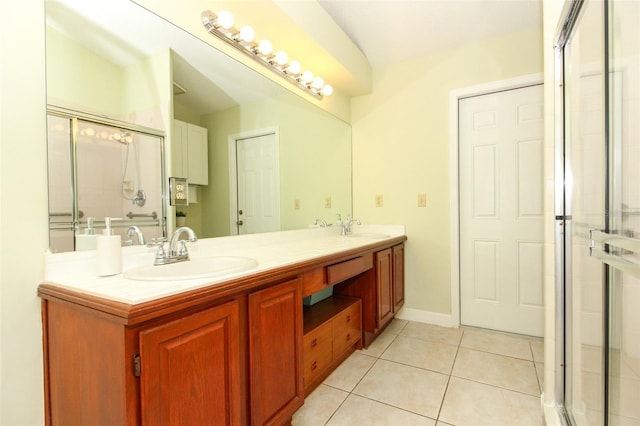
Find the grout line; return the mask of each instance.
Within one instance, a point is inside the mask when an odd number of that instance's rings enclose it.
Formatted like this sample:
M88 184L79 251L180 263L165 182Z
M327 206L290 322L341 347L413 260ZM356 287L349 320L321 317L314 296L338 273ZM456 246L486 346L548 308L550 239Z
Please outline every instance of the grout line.
M439 422L440 416L444 405L448 390L452 375L458 355L463 336L465 331L463 329L460 338L456 351L452 365L449 373L448 378L437 415L436 422Z

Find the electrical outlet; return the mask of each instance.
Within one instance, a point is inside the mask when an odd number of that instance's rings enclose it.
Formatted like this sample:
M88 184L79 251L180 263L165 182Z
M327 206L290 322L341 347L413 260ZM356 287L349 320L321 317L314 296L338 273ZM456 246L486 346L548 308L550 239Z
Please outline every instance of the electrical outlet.
M330 196L326 197L325 198L324 207L327 208L331 208L332 202L332 201Z
M378 195L375 196L375 207L383 207L383 195L378 194Z
M298 199L294 199L294 210L299 210L300 208L300 200Z
M418 196L418 207L426 207L426 194L424 193L419 193Z

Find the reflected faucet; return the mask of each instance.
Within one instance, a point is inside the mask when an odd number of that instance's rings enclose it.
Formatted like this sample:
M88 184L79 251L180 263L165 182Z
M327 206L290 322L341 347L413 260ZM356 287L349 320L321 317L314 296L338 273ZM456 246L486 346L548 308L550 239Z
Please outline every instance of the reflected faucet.
M341 235L347 235L351 233L352 232L351 228L351 224L355 222L358 226L362 224L360 220L355 218L352 218L349 214L346 219L343 223L343 225L341 229Z
M135 234L137 238L137 244L139 245L143 245L145 244L144 237L142 232L138 226L132 225L127 229L127 233L126 234L128 239L124 242L125 244L129 245L133 245L133 235Z
M195 233L190 227L179 227L174 233L170 240L167 251L164 248L164 243L167 241L166 238L155 238L147 245L148 247L157 246L158 250L154 261L154 265L164 265L189 260L189 256L186 244L188 242L196 242L197 238ZM187 234L187 240L180 240L180 238L183 233ZM180 244L179 248L176 247Z
M330 226L332 225L328 225L326 221L320 218L314 220L313 225L318 225L319 223L321 227L325 227Z

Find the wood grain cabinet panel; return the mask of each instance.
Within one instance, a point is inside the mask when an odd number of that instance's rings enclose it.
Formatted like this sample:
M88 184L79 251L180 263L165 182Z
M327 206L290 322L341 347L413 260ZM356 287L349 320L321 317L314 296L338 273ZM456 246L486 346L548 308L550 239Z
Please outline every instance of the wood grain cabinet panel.
M401 309L404 304L404 296L405 292L404 285L404 245L400 244L392 247L393 263L393 288L394 310L395 314Z
M304 383L310 383L315 380L332 361L333 354L332 350L333 344L333 332L331 323L325 323L309 333L304 335L303 341L304 373Z
M394 311L393 288L392 261L392 249L386 249L376 253L376 282L378 301L377 305L378 315L378 328L383 328L393 317Z
M301 280L296 279L249 294L248 304L249 320L250 397L251 421L252 425L281 425L289 422L293 414L303 403L302 324L302 289Z
M239 303L234 301L140 332L141 386L141 416L143 425L241 425L241 390L239 324Z
M335 316L332 320L333 334L333 347L334 357L338 357L361 339L361 320L360 303L355 303L349 307L349 308Z

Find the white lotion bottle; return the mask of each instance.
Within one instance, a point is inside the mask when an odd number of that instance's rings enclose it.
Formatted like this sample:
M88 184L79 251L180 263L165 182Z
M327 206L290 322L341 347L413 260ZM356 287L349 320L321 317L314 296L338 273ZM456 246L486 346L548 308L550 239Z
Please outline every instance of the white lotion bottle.
M98 276L109 276L121 273L122 269L122 260L121 235L114 235L111 226L112 220L120 220L120 218L115 218L105 217L105 224L106 228L103 231L103 235L96 235L96 271Z

